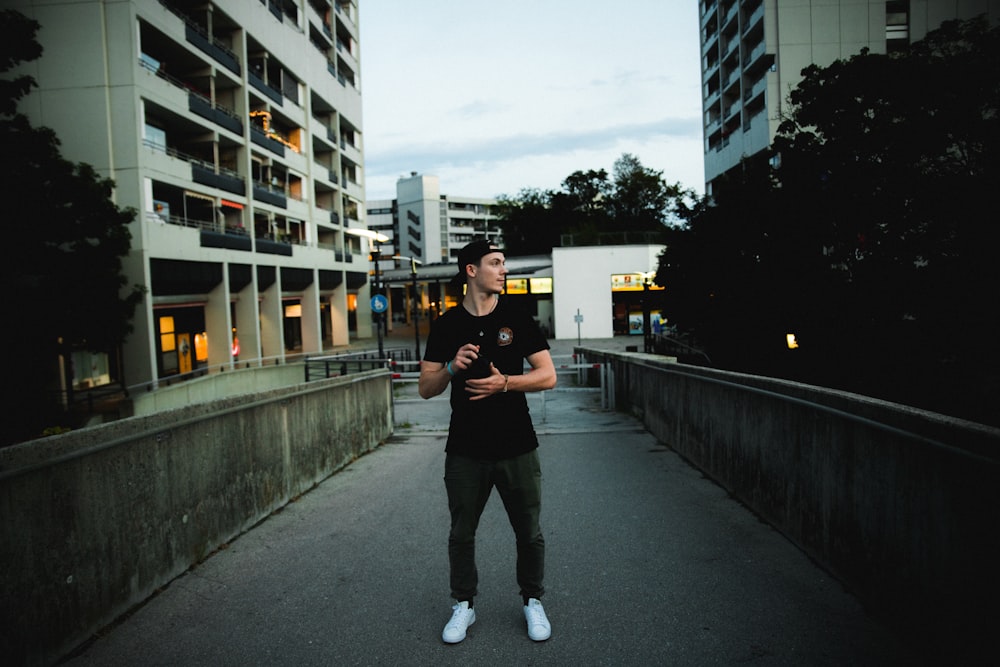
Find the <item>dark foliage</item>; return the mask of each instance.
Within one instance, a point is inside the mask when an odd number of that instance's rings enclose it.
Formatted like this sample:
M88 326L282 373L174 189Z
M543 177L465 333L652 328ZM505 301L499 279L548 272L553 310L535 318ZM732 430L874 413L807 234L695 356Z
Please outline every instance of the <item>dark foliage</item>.
M559 191L523 190L515 197L500 196L497 208L506 251L511 255L546 254L563 244L584 245L630 242L660 242L668 226L692 195L678 184L669 184L664 181L661 173L643 166L635 156L624 154L614 164L612 177L604 170L577 171L567 177Z
M8 291L3 310L9 315L3 336L8 355L7 378L16 388L7 401L8 418L3 421L2 444L40 435L44 427L62 426L67 418L58 401L59 355L67 359L72 349L114 352L131 330L130 320L143 294L143 287L126 288L121 259L129 253L131 237L128 227L135 213L117 208L112 200L113 182L100 177L89 165L71 163L61 157L58 140L50 129L32 127L27 118L17 112L17 102L35 83L27 76L0 81L0 139L7 157L0 167L0 178L8 237L2 247L0 284ZM8 72L22 60L36 58L42 53L34 38L39 25L13 10L0 13L0 72Z
M810 66L790 97L794 110L783 123L773 146L781 167L750 163L720 187L714 202L703 202L689 211L687 229L673 233L657 279L667 285L671 320L696 333L716 363L755 373L782 376L853 391L989 423L999 423L995 408L1000 395L1000 357L995 348L998 320L995 291L1000 282L1000 263L993 257L1000 244L1000 227L991 214L993 189L1000 181L1000 33L981 20L948 23L903 54L877 55L866 52L824 68ZM801 348L791 351L784 346L784 333L796 333Z

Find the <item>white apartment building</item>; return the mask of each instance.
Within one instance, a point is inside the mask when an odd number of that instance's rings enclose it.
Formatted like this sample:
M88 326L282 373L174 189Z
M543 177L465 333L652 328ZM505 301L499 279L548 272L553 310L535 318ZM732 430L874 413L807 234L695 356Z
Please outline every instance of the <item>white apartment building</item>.
M711 194L713 181L748 158L761 154L770 146L787 106L788 93L801 81L801 70L810 64L825 66L858 53L865 47L873 53L888 53L920 39L949 19L969 19L985 13L993 23L1000 19L1000 1L990 0L699 0L706 192Z
M115 203L139 211L132 225L132 251L125 264L129 282L149 288L123 353L124 383L133 387L189 373L282 362L290 355L315 353L371 334L369 310L368 249L365 241L348 232L364 227L364 176L358 0L137 0L107 1L3 0L3 6L15 8L39 23L43 57L24 66L39 86L20 106L33 122L55 130L65 159L89 163L116 182ZM100 378L75 378L80 386L101 382Z
M409 176L399 178L396 185L396 198L392 200L370 200L366 205L368 226L390 238L383 249L383 257L397 254L415 258L424 264L455 263L460 248L476 238L499 239L501 233L493 211L497 199L441 195L439 177L412 172Z

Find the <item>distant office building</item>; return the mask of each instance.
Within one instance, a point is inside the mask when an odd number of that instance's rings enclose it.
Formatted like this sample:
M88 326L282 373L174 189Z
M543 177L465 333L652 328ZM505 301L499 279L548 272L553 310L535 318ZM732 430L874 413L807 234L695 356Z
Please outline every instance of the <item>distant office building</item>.
M24 67L39 87L21 105L34 124L54 128L67 160L89 163L116 182L115 203L139 211L132 226L132 252L126 263L128 282L149 287L123 354L127 384L149 383L204 368L211 371L256 363L278 363L290 354L315 353L348 342L352 336L370 337L367 242L349 232L364 227L364 191L358 0L81 0L61 3L25 0L12 5L42 25L38 35L44 56ZM100 384L116 374L107 361L78 360L77 370L105 364L94 377L76 377L78 385Z
M493 209L497 199L446 195L441 195L439 177L411 172L410 176L398 179L396 198L391 200L369 200L366 205L367 222L369 229L380 232L390 239L382 247L382 258L398 255L415 258L424 265L454 263L461 248L472 240L482 238L499 239L501 234ZM381 269L389 269L402 264L384 259Z
M825 66L858 53L865 47L873 53L889 53L917 41L949 19L969 19L985 13L994 22L1000 19L1000 6L992 0L834 0L823 2L772 0L699 0L706 192L711 194L713 181L752 156L764 155L771 144L786 108L788 94L801 80L801 70L810 64Z

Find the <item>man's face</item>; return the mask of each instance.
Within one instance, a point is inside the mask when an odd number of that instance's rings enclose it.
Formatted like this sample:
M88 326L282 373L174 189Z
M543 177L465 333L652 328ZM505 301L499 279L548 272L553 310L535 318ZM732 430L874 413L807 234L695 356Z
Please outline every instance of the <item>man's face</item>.
M505 263L505 257L502 252L496 251L483 256L480 261L479 266L475 268L474 275L470 276L469 280L475 283L483 292L498 294L502 293L505 286L505 278L508 272Z

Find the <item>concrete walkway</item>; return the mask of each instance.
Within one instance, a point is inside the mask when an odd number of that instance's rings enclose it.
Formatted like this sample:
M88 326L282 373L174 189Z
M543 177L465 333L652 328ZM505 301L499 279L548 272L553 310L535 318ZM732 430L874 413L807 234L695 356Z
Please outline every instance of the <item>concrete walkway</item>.
M562 376L559 389L529 398L541 443L545 498L542 519L547 545L546 608L554 629L551 640L536 644L527 639L515 577L512 535L496 493L486 508L479 534L480 596L476 599L477 621L462 644L443 645L439 635L450 614L446 549L448 518L443 484L444 438L449 410L445 397L422 402L411 385L396 390L396 434L388 441L210 557L67 660L69 665L731 665L745 663L773 665L875 665L920 664L883 628L867 616L857 601L790 543L624 415L602 410L597 391L573 387L572 376ZM576 342L554 346L554 355L566 354Z

